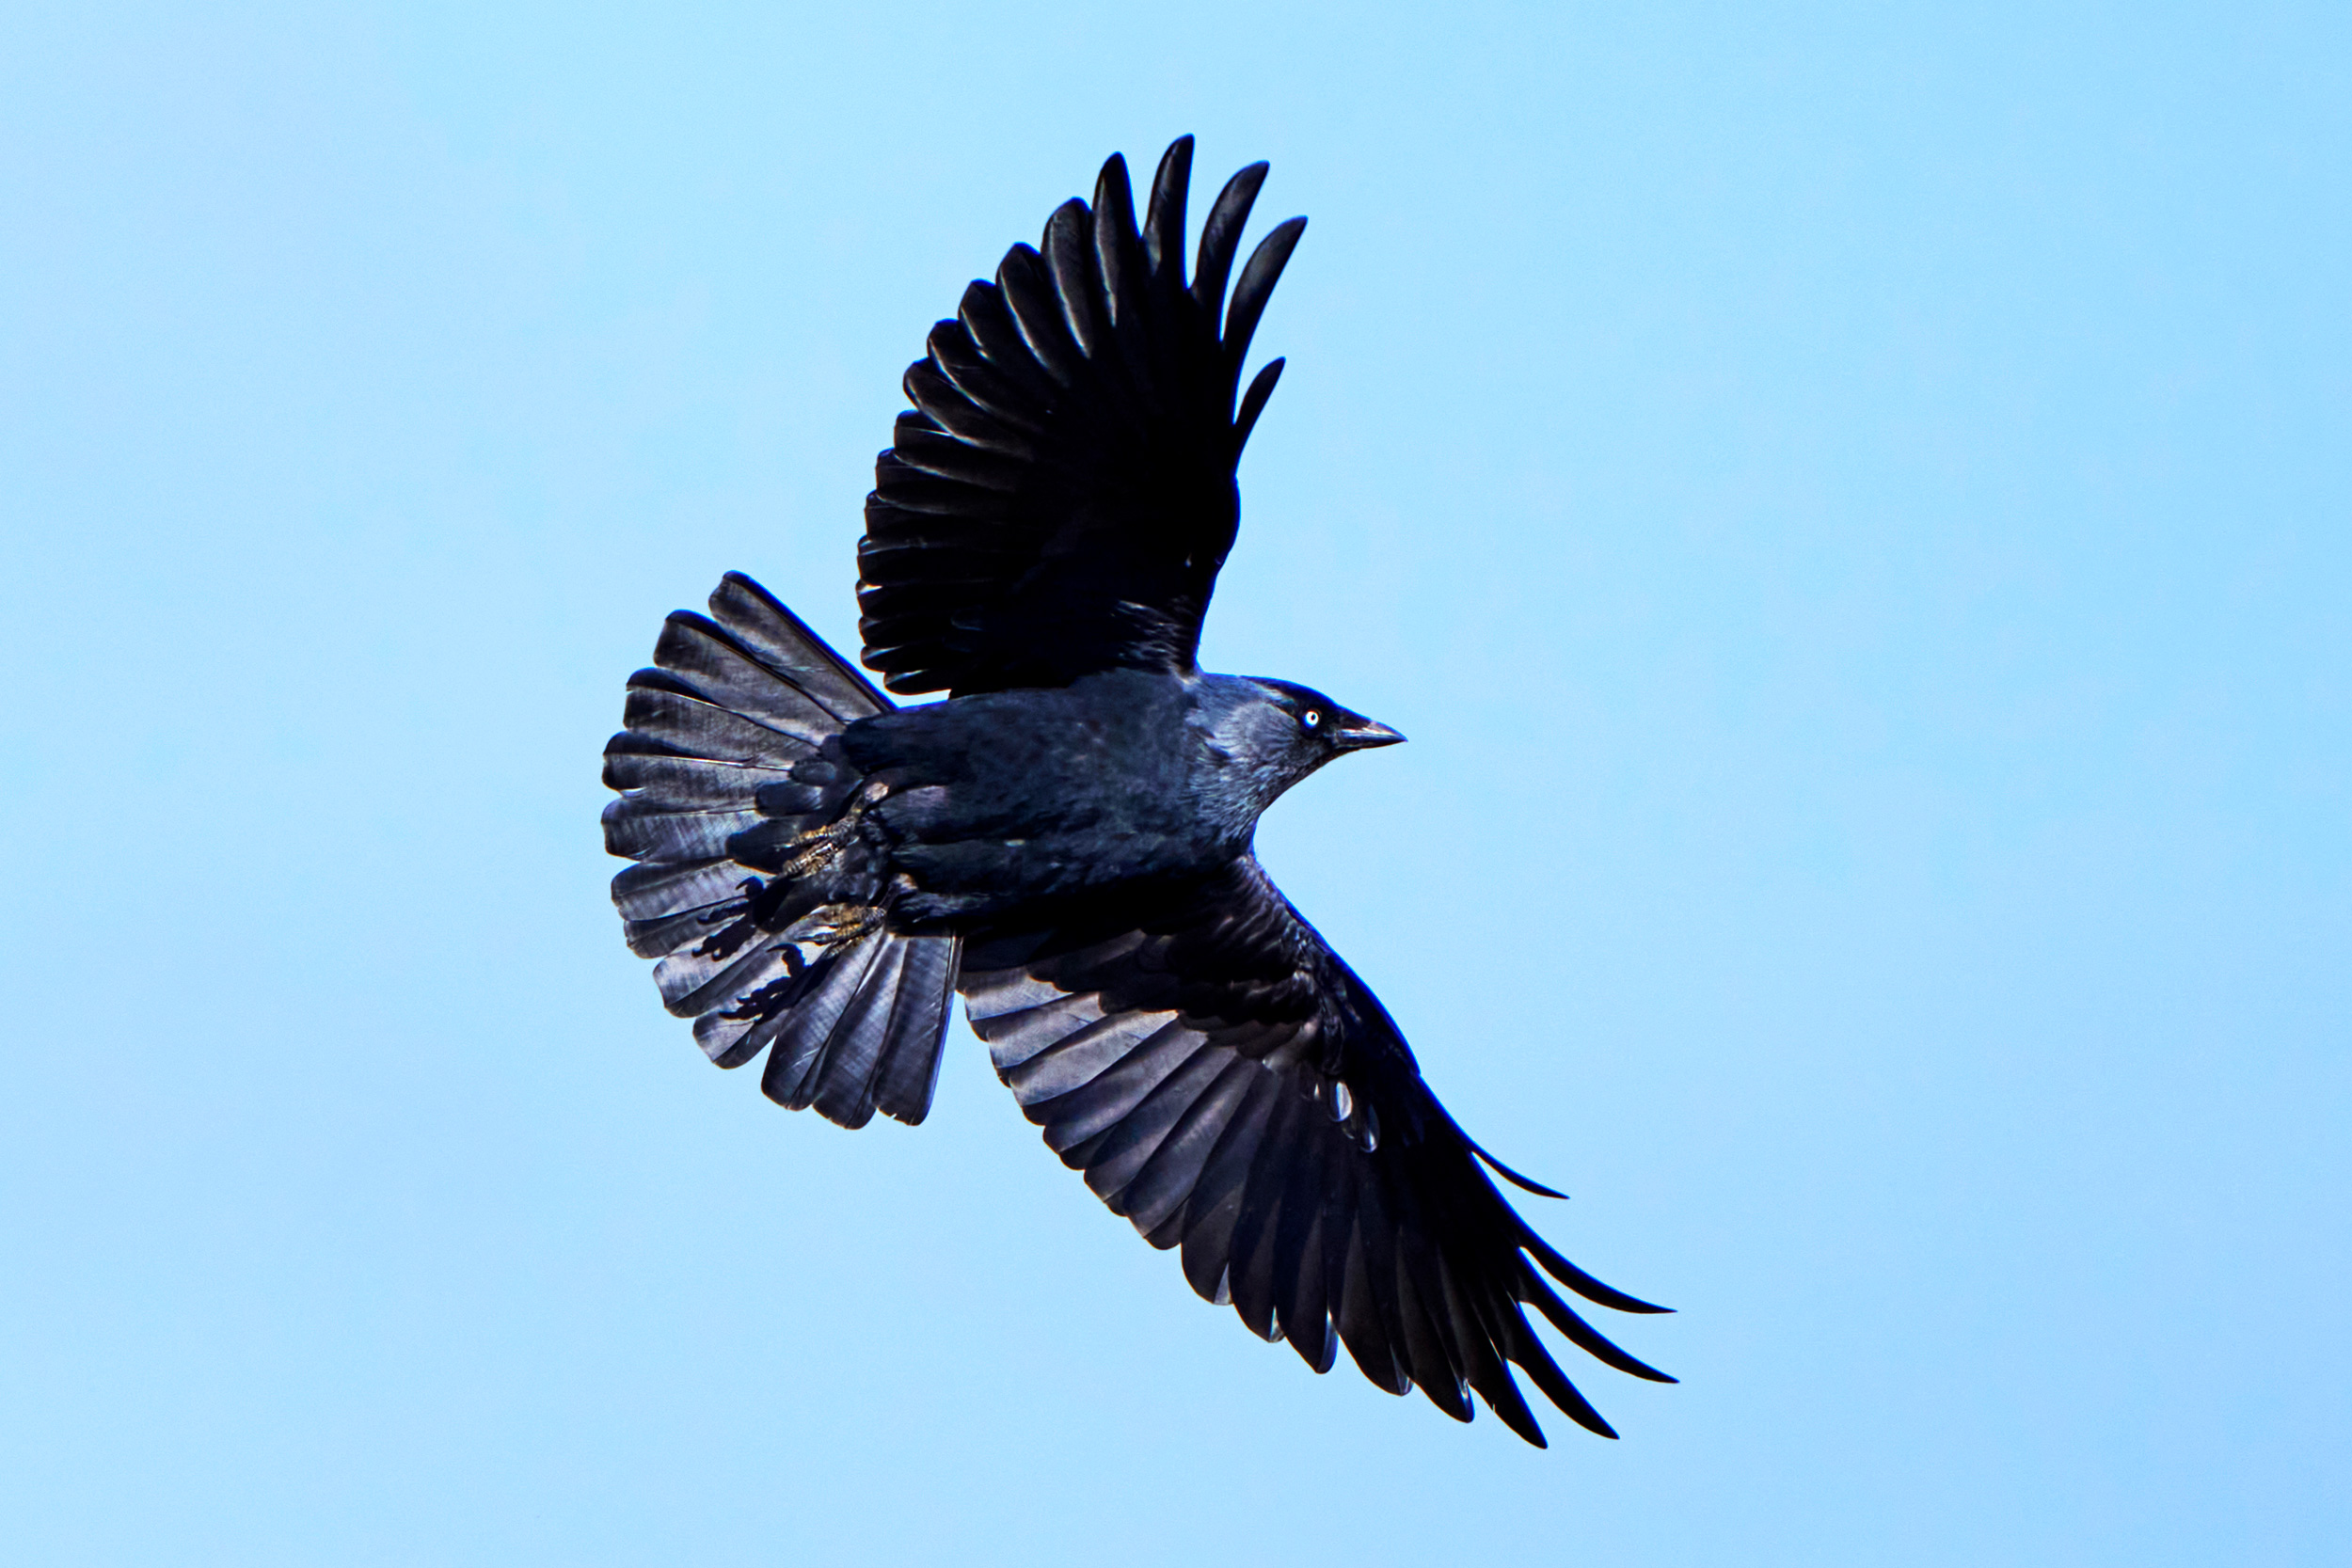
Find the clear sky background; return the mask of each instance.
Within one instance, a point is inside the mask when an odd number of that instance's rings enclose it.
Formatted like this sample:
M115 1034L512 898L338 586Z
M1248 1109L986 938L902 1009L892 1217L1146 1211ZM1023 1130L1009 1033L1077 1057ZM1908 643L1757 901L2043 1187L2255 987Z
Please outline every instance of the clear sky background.
M12 697L0 754L9 844L0 964L0 1528L24 1563L2329 1563L2352 1554L2352 29L2337 6L1282 7L105 7L14 4L0 54L0 601ZM1554 1418L1549 1453L1251 1340L1044 1151L960 1022L930 1123L844 1133L707 1067L620 942L597 829L597 753L663 615L742 567L851 648L858 506L927 325L1118 149L1144 168L1184 131L1200 135L1200 185L1270 157L1262 220L1313 218L1258 341L1292 363L1244 466L1245 524L1206 632L1211 667L1307 680L1414 737L1316 778L1268 818L1261 847L1283 886L1387 999L1450 1108L1498 1154L1576 1196L1528 1208L1572 1258L1681 1314L1610 1324L1680 1387L1569 1365L1625 1437L1606 1444Z

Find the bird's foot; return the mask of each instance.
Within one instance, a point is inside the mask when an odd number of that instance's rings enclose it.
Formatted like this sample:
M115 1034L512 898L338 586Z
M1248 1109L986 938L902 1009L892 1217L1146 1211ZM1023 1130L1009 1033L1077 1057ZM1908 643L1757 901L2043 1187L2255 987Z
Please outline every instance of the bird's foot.
M827 948L853 944L885 925L885 912L880 906L867 905L834 904L819 907L797 933L798 940Z
M795 852L779 864L775 875L780 881L797 881L827 866L838 859L856 831L853 819L844 817L804 835L796 842Z

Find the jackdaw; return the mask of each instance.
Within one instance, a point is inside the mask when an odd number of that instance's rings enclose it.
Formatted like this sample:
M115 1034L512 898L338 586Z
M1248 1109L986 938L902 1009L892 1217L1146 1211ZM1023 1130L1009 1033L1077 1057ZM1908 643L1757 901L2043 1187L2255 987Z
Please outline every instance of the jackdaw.
M1530 1444L1545 1440L1507 1363L1582 1427L1614 1436L1531 1329L1529 1306L1581 1349L1633 1376L1672 1382L1599 1334L1550 1285L1625 1313L1663 1310L1597 1281L1535 1235L1487 1174L1551 1197L1474 1144L1438 1102L1382 1004L1272 884L1251 850L1256 820L1279 795L1333 758L1404 736L1300 684L1203 673L1195 662L1203 613L1238 527L1237 458L1284 365L1240 379L1250 340L1305 220L1273 228L1227 288L1264 163L1233 175L1208 213L1189 281L1184 258L1190 137L1161 159L1139 230L1122 159L1104 166L1091 205L1073 198L931 330L866 503L859 551L862 660L890 692L947 698L899 707L752 579L729 573L702 614L672 614L605 754L607 847L635 863L612 883L628 942L712 1061L734 1069L767 1052L760 1085L771 1099L856 1129L877 1112L914 1124L928 1112L954 991L1006 1084L1060 1159L1157 1248L1177 1248L1191 1288L1326 1371L1342 1343L1372 1383L1470 1419L1471 1389Z

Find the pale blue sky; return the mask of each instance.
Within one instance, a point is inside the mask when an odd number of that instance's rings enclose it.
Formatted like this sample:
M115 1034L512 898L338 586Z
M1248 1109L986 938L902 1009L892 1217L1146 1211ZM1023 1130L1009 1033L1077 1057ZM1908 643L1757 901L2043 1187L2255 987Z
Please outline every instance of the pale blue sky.
M16 5L0 53L0 609L16 697L0 752L12 863L0 927L0 1513L14 1560L68 1563L2331 1563L2352 1551L2352 27L2325 6L793 8L104 7ZM620 942L596 831L596 754L662 616L741 567L850 646L859 499L928 324L1117 149L1140 165L1193 131L1204 183L1270 157L1262 220L1313 219L1258 341L1292 363L1244 466L1245 525L1207 630L1213 666L1310 681L1414 737L1319 777L1268 818L1264 858L1399 1017L1454 1114L1502 1157L1576 1196L1530 1212L1574 1259L1681 1314L1613 1325L1680 1387L1570 1368L1626 1436L1534 1450L1252 1341L1044 1151L960 1023L930 1123L842 1133L707 1067Z

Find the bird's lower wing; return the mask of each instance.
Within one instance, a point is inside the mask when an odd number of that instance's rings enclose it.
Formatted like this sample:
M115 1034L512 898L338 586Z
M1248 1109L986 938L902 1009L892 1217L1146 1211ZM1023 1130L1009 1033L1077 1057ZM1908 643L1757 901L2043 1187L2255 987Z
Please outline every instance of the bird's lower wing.
M1560 1298L1544 1274L1592 1302L1634 1313L1661 1310L1598 1283L1547 1245L1504 1200L1468 1140L1424 1085L1408 1050L1376 1001L1247 858L1206 880L1143 886L1057 911L1052 927L983 932L967 942L960 988L999 1072L1051 1147L1157 1248L1181 1247L1185 1277L1204 1299L1226 1303L1263 1338L1286 1338L1318 1372L1328 1370L1342 1342L1371 1382L1401 1395L1417 1384L1439 1409L1467 1421L1472 1389L1520 1436L1540 1447L1545 1439L1509 1369L1515 1363L1572 1419L1604 1436L1615 1433L1553 1361L1525 1315L1530 1305L1572 1342L1611 1366L1648 1380L1673 1381L1613 1345Z

